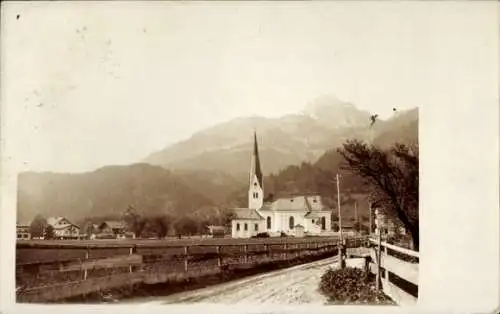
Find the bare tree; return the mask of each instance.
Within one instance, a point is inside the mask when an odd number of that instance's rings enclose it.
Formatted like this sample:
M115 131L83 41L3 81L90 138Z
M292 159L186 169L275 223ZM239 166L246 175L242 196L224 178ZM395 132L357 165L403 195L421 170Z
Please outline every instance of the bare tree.
M411 147L401 144L395 144L391 149L386 151L374 146L355 140L350 140L345 143L339 151L346 161L346 168L366 180L370 185L372 189L371 197L374 202L374 206L378 207L387 215L403 224L410 233L412 237L414 247L417 251L419 247L419 218L418 214L419 194L419 167L418 146Z

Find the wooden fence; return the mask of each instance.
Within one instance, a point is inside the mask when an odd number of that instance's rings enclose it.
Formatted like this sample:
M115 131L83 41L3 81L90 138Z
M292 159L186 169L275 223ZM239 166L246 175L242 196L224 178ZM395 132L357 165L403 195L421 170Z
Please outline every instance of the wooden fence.
M369 242L374 249L370 250L370 256L372 261L369 267L374 274L378 274L379 267L380 265L380 283L385 294L398 304L403 305L414 305L418 298L419 253L415 251L393 245L386 242L382 242L377 239L370 238Z
M251 268L264 264L274 262L307 260L332 256L338 253L337 239L310 238L306 240L292 239L288 240L278 239L267 239L263 241L251 241L234 243L177 245L168 242L149 244L145 242L127 243L71 242L59 243L55 241L51 243L40 241L36 242L22 241L17 243L16 277L18 302L38 302L55 301L105 290L140 283L151 284L175 281L209 275L215 275L227 270ZM347 240L348 247L356 247L367 243L366 238L352 238Z

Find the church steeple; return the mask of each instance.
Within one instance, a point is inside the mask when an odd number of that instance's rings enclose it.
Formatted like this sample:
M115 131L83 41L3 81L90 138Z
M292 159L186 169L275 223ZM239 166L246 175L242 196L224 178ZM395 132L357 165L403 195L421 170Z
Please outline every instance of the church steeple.
M263 175L261 170L260 159L257 140L256 132L254 129L254 140L253 151L251 159L249 190L249 198L248 207L254 209L258 209L262 207L264 194L263 189Z
M252 177L255 175L261 188L263 188L263 177L260 164L260 160L257 139L256 132L254 129L254 144L252 157L252 161L250 173L250 178L252 181Z

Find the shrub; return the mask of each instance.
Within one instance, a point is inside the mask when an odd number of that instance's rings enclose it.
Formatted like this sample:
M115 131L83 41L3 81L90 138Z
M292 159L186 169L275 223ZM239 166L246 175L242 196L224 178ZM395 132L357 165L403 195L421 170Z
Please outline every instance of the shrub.
M374 276L370 274L366 274L362 269L350 267L347 267L343 269L329 269L322 275L320 283L320 291L329 298L329 302L336 304L393 304L393 302L385 295L380 291L380 292L375 291L375 285Z
M270 237L269 233L265 232L261 232L263 233L259 233L256 235L251 237L254 238L268 238Z

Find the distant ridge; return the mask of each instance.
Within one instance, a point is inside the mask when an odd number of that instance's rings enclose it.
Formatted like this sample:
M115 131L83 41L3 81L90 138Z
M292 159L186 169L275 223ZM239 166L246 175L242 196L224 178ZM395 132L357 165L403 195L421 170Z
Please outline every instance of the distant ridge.
M138 163L124 166L109 165L93 171L81 173L24 172L19 175L18 194L18 222L30 221L37 213L46 216L64 216L77 223L87 217L120 215L131 204L146 214L171 213L195 215L201 217L224 207L246 206L247 199L248 175L253 144L252 131L256 129L259 142L259 153L266 195L299 194L311 194L316 191L322 195L336 197L332 186L320 184L322 180L326 182L337 169L342 159L334 150L347 140L354 138L365 140L370 138L370 131L375 133L374 143L386 147L396 142L409 143L418 143L418 108L398 112L388 119L377 121L372 130L368 127L370 114L356 109L354 105L326 97L307 106L304 112L273 119L260 117L240 118L197 132L192 137L169 146L163 150L152 154ZM358 178L345 177L343 183L344 192L361 194L366 191ZM320 117L315 117L314 112L321 112ZM350 118L343 116L344 111Z

